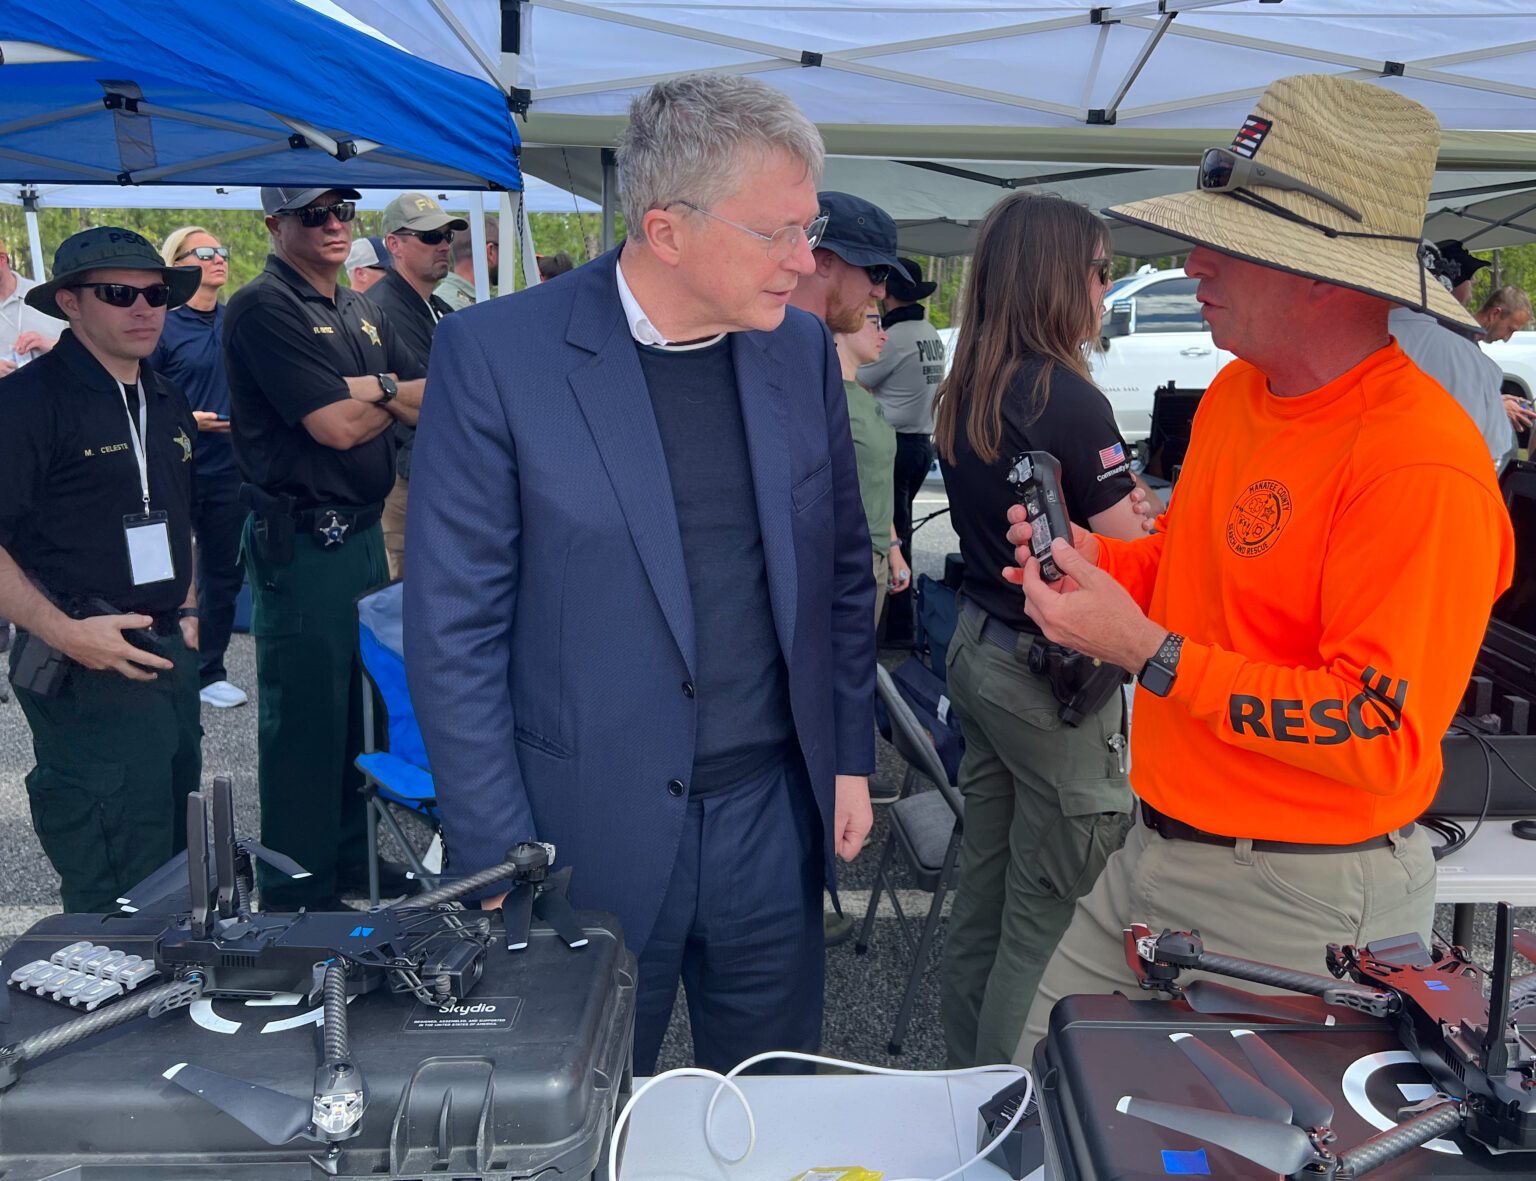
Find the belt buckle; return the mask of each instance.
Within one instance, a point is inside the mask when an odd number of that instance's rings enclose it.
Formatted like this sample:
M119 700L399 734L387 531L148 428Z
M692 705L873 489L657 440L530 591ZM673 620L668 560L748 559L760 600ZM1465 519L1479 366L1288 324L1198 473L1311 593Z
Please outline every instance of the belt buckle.
M314 527L314 534L324 548L333 548L344 544L346 534L351 526L351 522L334 509L328 509L317 520Z

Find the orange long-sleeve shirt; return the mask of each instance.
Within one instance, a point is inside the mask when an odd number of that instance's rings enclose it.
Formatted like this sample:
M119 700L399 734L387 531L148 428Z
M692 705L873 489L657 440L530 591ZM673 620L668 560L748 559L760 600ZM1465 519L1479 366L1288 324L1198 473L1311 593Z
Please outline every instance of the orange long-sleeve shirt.
M1264 374L1240 360L1224 368L1201 401L1176 497L1157 535L1131 543L1100 537L1101 562L1157 622L1186 637L1174 688L1166 700L1139 690L1134 707L1132 784L1138 795L1164 813L1216 834L1288 841L1348 844L1394 829L1418 816L1433 797L1442 769L1440 744L1466 686L1495 598L1512 580L1513 532L1481 440L1470 419L1442 388L1413 365L1394 341L1322 388L1292 399L1270 394Z

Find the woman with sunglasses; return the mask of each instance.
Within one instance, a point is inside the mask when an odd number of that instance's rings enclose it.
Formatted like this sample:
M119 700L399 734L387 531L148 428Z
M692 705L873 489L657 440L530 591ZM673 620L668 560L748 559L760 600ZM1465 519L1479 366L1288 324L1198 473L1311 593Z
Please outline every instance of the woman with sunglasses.
M193 524L195 533L199 602L201 606L200 697L203 704L223 710L246 703L248 694L228 680L225 657L242 577L237 558L245 511L236 501L240 482L230 438L230 397L221 344L224 309L218 297L228 278L229 250L202 226L185 226L170 233L160 251L168 266L200 266L203 275L197 291L186 303L167 312L162 338L149 363L181 387L191 406L200 431L194 454Z
M967 743L957 783L966 801L960 878L947 937L941 999L950 1067L1011 1060L1041 975L1074 907L1129 830L1132 801L1127 779L1124 699L1113 677L1105 678L1101 705L1064 722L1061 697L1092 666L1066 649L1049 649L1024 611L1023 597L1001 572L1016 562L1006 537L1008 508L1016 501L1009 472L1022 452L1047 451L1059 460L1066 511L1074 520L1100 533L1132 539L1142 535L1131 499L1133 480L1109 402L1089 377L1088 350L1098 344L1102 303L1110 278L1110 238L1103 223L1083 207L1053 196L1015 194L994 205L980 228L951 369L938 393L935 438L965 567L958 626L948 649L948 690Z

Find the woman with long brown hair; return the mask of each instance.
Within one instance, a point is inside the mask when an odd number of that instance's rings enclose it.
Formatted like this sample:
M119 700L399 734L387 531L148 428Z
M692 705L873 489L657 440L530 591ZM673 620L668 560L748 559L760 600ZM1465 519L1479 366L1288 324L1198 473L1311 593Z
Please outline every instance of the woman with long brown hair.
M1046 643L1025 613L1023 595L1001 572L1015 563L1005 513L1015 497L1006 475L1023 451L1049 451L1060 463L1065 506L1073 520L1102 534L1133 539L1142 533L1130 500L1133 479L1109 403L1090 379L1086 350L1097 342L1110 265L1109 232L1092 212L1055 196L1014 194L995 205L980 227L952 368L938 395L935 437L965 566L959 624L948 651L948 692L967 741L958 781L966 803L960 879L948 930L941 998L949 1066L1011 1061L1044 967L1069 921L1075 900L1090 888L1110 853L1122 843L1131 822L1132 797L1127 780L1124 699L1114 684L1097 707L1063 721L1062 700L1092 667L1084 658Z

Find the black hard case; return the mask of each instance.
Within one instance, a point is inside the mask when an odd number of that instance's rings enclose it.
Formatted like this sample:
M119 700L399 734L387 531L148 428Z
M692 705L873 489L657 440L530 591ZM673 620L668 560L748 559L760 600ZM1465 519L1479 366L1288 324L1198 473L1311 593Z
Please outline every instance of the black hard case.
M616 1108L629 1090L636 963L611 915L579 913L590 944L572 951L549 930L534 929L528 950L512 954L493 941L481 982L463 1003L471 1012L445 1015L381 988L349 1004L352 1050L368 1087L369 1103L359 1134L327 1160L324 1145L302 1140L274 1149L226 1115L160 1076L176 1062L195 1063L304 1098L311 1093L317 1060L318 1024L263 1034L265 1025L311 1012L311 1006L253 1006L229 999L211 1002L216 1017L241 1024L235 1033L211 1032L182 1010L152 1020L141 1018L28 1066L15 1086L0 1094L0 1177L5 1181L56 1178L72 1181L319 1181L323 1178L584 1181L603 1170ZM4 957L3 973L81 938L145 955L165 920L143 916L55 915L23 935ZM11 990L12 1016L0 1035L8 1043L71 1018L71 1009Z
M1120 1098L1127 1095L1221 1111L1228 1110L1213 1087L1168 1037L1173 1033L1190 1032L1248 1074L1253 1072L1229 1031L1251 1028L1334 1103L1335 1152L1353 1147L1379 1131L1356 1112L1344 1094L1344 1072L1368 1054L1402 1054L1403 1046L1387 1024L1339 1009L1328 1009L1337 1023L1326 1026L1324 1006L1310 998L1295 997L1295 1022L1199 1015L1182 1002L1138 1000L1113 995L1065 997L1053 1010L1048 1036L1038 1045L1033 1063L1047 1135L1047 1175L1057 1181L1149 1181L1175 1175L1206 1175L1228 1181L1273 1181L1276 1175L1230 1153L1115 1110ZM1536 1154L1493 1154L1462 1135L1450 1136L1460 1155L1420 1148L1364 1175L1370 1181L1408 1181L1426 1178L1536 1177ZM1414 1061L1387 1061L1368 1072L1363 1100L1392 1120L1415 1088L1429 1084L1429 1076ZM1167 1166L1162 1152L1187 1153L1205 1149L1207 1173Z

